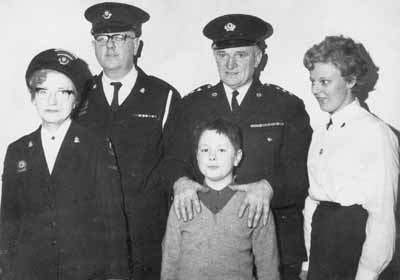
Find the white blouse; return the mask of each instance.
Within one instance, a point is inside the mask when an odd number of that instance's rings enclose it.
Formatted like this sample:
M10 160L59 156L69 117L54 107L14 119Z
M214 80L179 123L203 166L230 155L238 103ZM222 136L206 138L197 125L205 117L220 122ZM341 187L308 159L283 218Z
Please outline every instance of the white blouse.
M310 184L309 193L305 203L304 214L304 231L307 251L309 256L310 249L312 216L320 201L329 201L339 203L343 206L359 204L369 213L366 226L366 239L363 246L355 280L376 279L392 258L395 246L395 214L399 168L399 148L397 138L387 125L361 107L358 100L356 100L331 116L332 122L329 128L325 126L314 132L308 156L308 172ZM303 270L308 270L308 263L303 263Z

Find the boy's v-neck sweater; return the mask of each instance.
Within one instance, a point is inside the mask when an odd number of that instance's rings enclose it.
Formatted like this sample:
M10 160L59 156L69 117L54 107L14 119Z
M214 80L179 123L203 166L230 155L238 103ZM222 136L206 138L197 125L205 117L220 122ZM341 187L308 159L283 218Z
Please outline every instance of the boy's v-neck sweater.
M245 196L244 192L235 192L224 206L215 214L203 203L204 199L200 199L202 210L200 214L196 214L193 220L186 222L177 219L172 207L168 219L167 228L163 243L163 254L161 279L166 280L201 280L206 279L253 280L253 265L256 266L257 280L272 280L279 279L278 266L278 254L274 221L270 214L267 226L259 226L254 229L247 227L247 214L242 218L238 218L239 208ZM221 197L226 197L226 193ZM219 195L215 193L210 195Z

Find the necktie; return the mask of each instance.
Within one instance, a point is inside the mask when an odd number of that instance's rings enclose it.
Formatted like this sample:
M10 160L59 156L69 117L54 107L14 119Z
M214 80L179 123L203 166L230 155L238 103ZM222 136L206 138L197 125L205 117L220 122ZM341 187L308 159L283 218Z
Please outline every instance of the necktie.
M326 125L326 129L328 130L329 128L333 123L332 124L332 120L331 117L329 121Z
M240 109L240 108L239 104L237 100L237 95L238 97L239 92L235 90L235 91L232 92L232 97L231 101L232 113L235 114L239 113Z
M114 111L114 112L118 110L119 105L118 98L118 94L120 87L121 89L122 83L118 82L111 82L110 85L114 86L113 97L111 104L111 110Z

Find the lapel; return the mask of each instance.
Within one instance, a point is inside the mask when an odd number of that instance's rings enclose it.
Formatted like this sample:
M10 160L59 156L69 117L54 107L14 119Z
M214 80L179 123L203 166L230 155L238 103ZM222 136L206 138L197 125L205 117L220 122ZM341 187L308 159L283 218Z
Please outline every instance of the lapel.
M30 160L28 161L32 163L32 165L31 170L36 173L36 172L41 173L47 177L49 177L50 176L48 167L46 161L42 143L41 138L41 125L37 130L33 132L29 138L29 140L27 146L29 156Z
M239 118L240 122L244 122L253 116L258 114L258 112L262 110L264 112L268 111L272 109L270 104L271 103L267 102L269 93L264 89L260 81L258 79L253 81L240 106L241 110L239 114Z
M144 72L144 71L139 68L137 68L138 75L134 85L130 93L123 103L121 104L120 108L124 109L125 108L129 108L129 110L133 110L135 111L140 110L143 103L142 99L147 96L148 91L151 91L148 87L148 80L147 76Z
M210 105L212 109L215 113L215 115L220 116L226 119L230 119L232 118L232 114L228 100L223 86L222 82L220 82L216 85L215 85L209 93L211 100Z
M69 127L61 145L60 149L57 155L51 176L51 179L58 178L62 175L73 176L73 175L66 171L68 170L74 169L78 168L78 164L77 160L79 159L79 148L81 140L78 132L78 128L76 123L72 120L70 127Z

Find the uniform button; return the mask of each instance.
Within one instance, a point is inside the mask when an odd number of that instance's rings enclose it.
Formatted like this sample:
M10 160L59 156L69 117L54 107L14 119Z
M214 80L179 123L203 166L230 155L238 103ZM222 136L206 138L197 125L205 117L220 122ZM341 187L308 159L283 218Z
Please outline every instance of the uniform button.
M274 140L270 137L268 137L267 140L267 142L272 142Z
M54 209L55 207L56 206L52 203L50 203L49 206L50 209Z
M56 242L58 241L54 240L52 242L51 240L51 245L54 246L58 243Z
M50 222L50 226L53 228L56 226L56 222L55 221L51 221L53 222Z

